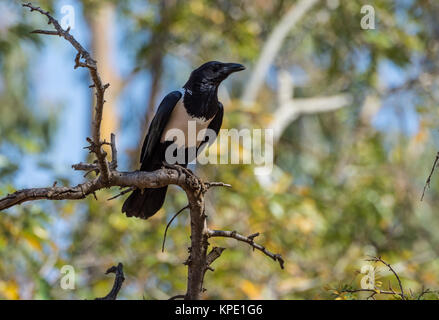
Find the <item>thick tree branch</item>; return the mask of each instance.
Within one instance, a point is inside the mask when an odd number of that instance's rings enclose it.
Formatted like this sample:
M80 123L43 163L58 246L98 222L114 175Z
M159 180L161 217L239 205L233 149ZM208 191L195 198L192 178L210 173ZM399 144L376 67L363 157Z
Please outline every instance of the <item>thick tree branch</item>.
M187 290L185 299L192 300L198 300L202 291L204 272L207 264L206 260L208 245L207 227L205 211L204 194L205 190L202 185L201 185L196 192L191 193L187 193L189 203L191 222L191 246L189 249L190 254L187 261L188 271Z
M112 186L125 187L135 187L140 189L149 188L157 188L172 184L178 185L189 192L191 185L186 185L187 179L184 173L180 174L178 171L171 169L160 169L153 172L136 171L134 172L126 172L112 171L112 180L110 184L104 184L102 176L96 178L77 185L73 187L50 187L25 189L17 191L0 199L0 211L25 202L43 199L52 200L73 200L82 199L91 194L101 189Z

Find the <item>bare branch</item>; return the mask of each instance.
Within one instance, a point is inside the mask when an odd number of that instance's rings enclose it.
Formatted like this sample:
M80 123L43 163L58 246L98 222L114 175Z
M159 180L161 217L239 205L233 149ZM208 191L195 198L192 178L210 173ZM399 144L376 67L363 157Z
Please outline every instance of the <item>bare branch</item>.
M73 47L78 51L75 60L75 69L78 67L84 67L88 68L91 77L96 91L96 99L95 114L92 126L92 135L93 139L89 141L90 145L90 151L96 154L101 175L103 176L103 183L108 185L110 178L110 171L108 163L106 159L106 154L102 147L102 142L100 136L100 129L102 120L103 106L105 102L104 98L104 94L109 85L103 85L97 69L96 61L92 59L88 51L69 33L69 29L64 30L56 19L52 17L48 11L45 11L38 7L33 6L31 3L23 4L23 7L28 7L32 13L32 11L36 11L47 17L50 25L51 23L57 31L51 31L35 30L34 33L53 34L59 35L71 43ZM84 63L80 60L84 58Z
M116 138L114 133L111 133L111 144L112 156L112 160L110 164L110 168L113 169L117 169L118 164L116 142Z
M118 263L117 267L113 266L106 271L106 274L113 273L115 273L115 278L113 286L110 292L104 297L100 298L96 298L95 300L116 300L118 294L120 290L125 279L123 271L123 267L122 263Z
M55 35L60 36L62 35L60 33L56 31L42 30L35 30L33 31L30 32L36 34Z
M190 188L186 183L184 174L180 175L177 171L169 169L160 169L153 172L136 171L134 172L124 172L112 171L112 180L110 185L104 183L102 176L93 179L73 187L59 187L55 186L43 188L35 188L19 190L0 199L0 211L25 202L43 199L54 200L74 200L86 198L84 197L108 186L129 187L133 187L141 189L148 188L157 188L172 184L176 184L186 190L190 190Z
M399 276L392 267L392 266L379 257L373 257L367 261L378 262L379 262L383 264L388 267L391 272L392 272L397 280L401 291L400 295L403 300L405 299L405 297L403 287Z
M72 165L72 167L74 170L81 171L92 171L96 170L99 171L99 167L95 164L86 163L80 162L80 163Z
M73 187L57 187L35 188L19 190L0 199L0 211L25 202L43 199L53 200L76 199L83 199L88 195L104 187L99 178L94 179Z
M340 291L342 292L349 293L368 292L372 293L372 295L367 298L373 298L374 295L379 294L396 295L401 296L401 293L391 290L391 291L376 289L344 289Z
M204 281L204 277L206 272L209 270L213 272L214 270L211 266L212 263L221 256L221 255L226 248L220 247L213 247L209 253L206 258L206 264L203 273L203 283ZM202 288L202 291L204 291L207 289Z
M212 187L226 187L230 188L233 187L229 184L228 184L221 182L206 182L205 185L207 188L208 189Z
M226 248L220 247L213 247L212 249L207 256L206 261L207 263L207 267L209 268L209 270L213 271L213 269L209 266L217 259L218 259Z
M167 300L169 300L184 299L185 297L185 295L181 294L173 296L172 297Z
M421 198L421 202L423 200L425 193L426 189L429 188L430 188L431 179L435 170L436 167L439 160L439 152L438 152L434 161L432 168L424 186L423 191Z
M279 254L275 254L269 251L264 247L254 242L254 238L260 233L250 235L252 236L247 237L239 234L235 231L212 230L208 230L208 233L209 237L224 237L233 238L239 241L245 242L252 246L255 249L259 250L272 259L279 262L281 269L284 269L284 261L281 255Z
M426 290L424 287L423 287L420 294L418 295L417 300L421 300L425 294L432 293L433 293L433 291L427 288Z
M165 243L166 239L167 231L169 227L175 218L182 212L186 209L189 208L189 205L187 205L181 209L176 213L174 215L168 223L165 229L163 240L162 247L162 252L164 252Z
M134 190L136 189L134 187L130 187L122 191L118 194L114 196L109 198L109 199L106 200L108 201L113 200L125 194Z
M384 264L395 277L397 279L400 290L399 292L394 290L391 285L390 280L389 282L387 290L382 290L374 286L373 288L349 289L334 290L336 294L339 295L339 292L344 293L370 292L371 294L367 299L373 298L377 294L382 294L399 296L402 300L406 300L409 298L405 295L403 286L399 276L390 264L385 261L380 257L376 257L372 256L371 258L366 260L367 261ZM419 297L418 298L422 297L423 294L430 292L428 289L426 290L423 289ZM413 294L411 291L411 297Z
M99 165L97 163L97 159L93 164L80 162L80 163L72 165L72 169L79 171L86 171L86 172L84 176L85 177L90 173L94 171L97 175L100 171ZM117 156L116 139L114 133L112 133L111 136L111 143L103 142L101 143L104 144L108 144L111 146L112 156L112 160L109 164L109 170L113 170L117 169L118 163ZM87 146L89 147L84 147L88 149L91 147Z

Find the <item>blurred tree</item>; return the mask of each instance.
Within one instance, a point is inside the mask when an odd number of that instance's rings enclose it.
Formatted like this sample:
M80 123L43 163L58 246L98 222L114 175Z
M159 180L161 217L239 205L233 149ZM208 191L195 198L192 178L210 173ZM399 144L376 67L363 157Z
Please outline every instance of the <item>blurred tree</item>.
M13 190L11 185L17 172L22 169L25 164L22 158L46 152L50 146L56 126L56 112L42 112L34 104L30 70L36 50L41 49L42 43L38 37L30 34L31 29L31 21L15 3L1 2L0 7L0 80L0 176L2 183L0 187L0 193L5 193ZM17 208L10 214L3 213L0 222L0 298L7 299L42 297L47 297L45 287L44 270L47 258L57 251L57 246L48 238L49 215L38 206L27 208ZM52 1L41 1L45 6L50 7Z
M0 25L0 100L2 116L0 118L0 177L4 177L13 173L18 169L18 157L13 158L14 152L25 153L39 153L44 151L50 143L55 118L54 114L44 115L29 107L30 95L28 86L29 82L29 73L28 69L31 62L32 54L28 48L41 47L41 41L29 33L32 29L26 22L21 11L10 4L2 3L5 10L3 15L10 14Z
M126 46L100 51L111 56L111 50L127 50L137 57L130 72L120 75L123 89L115 90L112 80L107 79L116 94L110 103L139 77L149 77L148 95L142 106L142 118L150 119L163 93L183 84L189 70L206 60L222 60L242 62L249 68L247 75L233 80L223 98L226 109L224 128L266 128L280 123L275 144L275 165L270 178L257 177L250 165L211 165L196 169L200 175L232 184L233 190L220 190L208 198L209 223L245 231L260 231L265 244L282 253L286 259L286 271L280 274L276 266L236 243L223 240L211 241L214 245L241 246L238 250L226 250L206 282L207 298L333 298L332 292L322 289L327 285L350 284L367 254L380 255L397 268L405 287L419 290L422 285L434 289L438 287L439 269L437 265L438 217L434 214L438 199L439 184L435 178L423 202L419 202L423 184L437 148L437 125L439 29L437 19L439 4L434 1L374 1L376 30L360 29L362 1L330 0L313 2L284 36L274 57L268 61L252 103L244 107L240 99L248 89L249 80L264 47L285 16L304 1L204 1L113 1L113 12ZM0 297L85 298L106 295L112 282L101 271L120 260L126 266L127 282L121 293L124 298L166 298L185 289L184 249L189 245L187 216L182 214L169 232L166 252L160 253L160 246L166 220L186 203L184 193L173 188L161 213L146 222L126 218L119 212L123 199L106 201L111 192L98 193L99 200L89 199L80 203L51 204L41 208L34 204L4 215L0 223ZM17 146L24 150L41 152L51 132L49 122L34 116L27 107L32 101L23 88L29 64L28 48L18 45L28 39L28 25L13 24L0 30L0 100L1 104L0 137L3 146ZM79 277L76 291L67 292L55 285L62 264L74 265ZM314 112L318 101L327 109L333 96L344 98L341 110L322 114ZM65 231L61 247L54 244L54 233L45 234L52 224ZM140 116L127 111L119 125L122 132ZM6 174L20 163L3 147L0 157L9 158ZM94 43L107 38L111 25L98 32L98 22L94 30ZM83 1L84 13L98 5L96 1ZM136 138L143 139L145 124ZM391 280L394 287L393 278L385 274L382 280ZM2 191L11 190L2 184Z
M101 71L101 76L106 82L111 84L111 88L108 92L105 112L102 121L102 137L110 142L110 135L118 130L120 123L117 107L118 97L122 88L122 80L117 67L118 66L115 48L116 40L116 11L115 4L111 1L83 1L83 11L89 25L91 33L91 45L93 54L96 60L99 61L99 67ZM108 153L111 149L106 146L106 150Z

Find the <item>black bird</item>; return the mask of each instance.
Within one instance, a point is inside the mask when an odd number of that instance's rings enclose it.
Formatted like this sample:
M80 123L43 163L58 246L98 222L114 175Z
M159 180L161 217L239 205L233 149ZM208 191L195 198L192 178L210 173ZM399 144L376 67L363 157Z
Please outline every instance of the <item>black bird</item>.
M208 128L214 131L218 135L223 119L223 107L217 96L219 84L232 73L246 69L241 64L233 63L224 63L213 61L204 64L192 72L184 87L184 95L178 91L170 92L161 102L152 121L143 144L140 158L141 166L140 171L153 171L161 168L165 160L165 153L167 148L176 142L164 136L172 129L180 129L188 137L188 121L196 121L196 131ZM154 215L163 205L168 186L160 188L153 188L133 191L123 204L122 211L129 217L133 216L146 219ZM172 147L184 148L186 156L183 162L177 163L185 167L194 159L188 157L188 149L192 147L198 151L208 143L212 143L206 135L205 139L193 146L186 140L184 144Z

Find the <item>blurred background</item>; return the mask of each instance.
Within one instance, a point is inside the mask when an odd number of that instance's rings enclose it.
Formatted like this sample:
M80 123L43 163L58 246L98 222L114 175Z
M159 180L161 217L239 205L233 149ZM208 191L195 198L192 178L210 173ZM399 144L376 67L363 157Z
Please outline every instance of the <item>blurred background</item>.
M108 141L111 131L117 134L120 170L137 169L139 148L155 108L167 92L180 88L194 68L209 60L244 63L248 70L233 75L221 86L220 99L226 108L223 128L275 128L274 167L271 176L255 177L253 165L209 165L196 167L197 174L210 180L231 183L233 189L216 189L208 193L207 206L210 227L247 233L260 232L259 242L285 258L285 271L265 256L234 240L212 239L211 244L228 248L214 264L215 271L205 275L206 299L334 299L332 288L347 284L359 288L361 277L358 273L368 255L378 255L396 267L406 290L439 289L439 214L439 177L434 176L424 200L420 202L423 186L439 147L438 120L439 81L439 2L432 0L322 0L274 1L258 0L122 1L62 0L33 3L51 11L60 20L69 13L72 34L89 50L97 61L104 82L110 82L104 114L103 135ZM114 277L103 275L107 268L122 261L127 276L119 299L165 299L185 292L187 271L183 264L189 244L189 215L183 214L171 225L164 254L160 249L166 221L187 202L184 192L173 186L162 211L146 221L126 217L121 212L122 198L106 201L119 190L107 190L81 201L36 201L2 211L0 221L0 299L89 299L109 293ZM58 37L29 34L30 30L48 28L46 19L21 7L21 1L0 1L0 197L21 188L76 184L83 181L82 173L71 170L71 164L90 159L84 147L90 131L92 96L87 70L73 70L75 52L69 43ZM61 267L71 264L76 270L75 290L60 289ZM375 29L362 29L363 5L372 5L375 12ZM384 268L377 277L398 286Z

